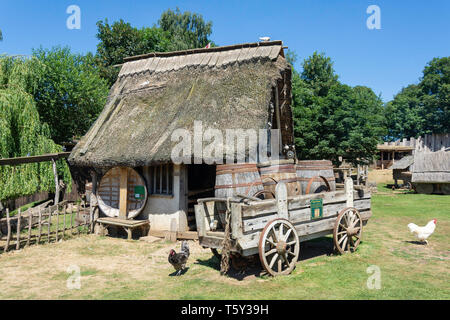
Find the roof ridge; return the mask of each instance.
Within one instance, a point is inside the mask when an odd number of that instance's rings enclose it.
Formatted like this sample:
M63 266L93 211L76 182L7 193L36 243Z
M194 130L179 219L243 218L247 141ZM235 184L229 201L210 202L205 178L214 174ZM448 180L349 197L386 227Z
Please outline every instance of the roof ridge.
M125 57L123 60L124 63L148 58L153 57L166 57L186 55L199 53L210 52L217 52L238 49L254 47L265 46L283 45L283 42L280 40L275 40L271 41L263 41L259 42L238 44L232 45L215 47L207 48L199 48L167 52L155 52L128 57Z

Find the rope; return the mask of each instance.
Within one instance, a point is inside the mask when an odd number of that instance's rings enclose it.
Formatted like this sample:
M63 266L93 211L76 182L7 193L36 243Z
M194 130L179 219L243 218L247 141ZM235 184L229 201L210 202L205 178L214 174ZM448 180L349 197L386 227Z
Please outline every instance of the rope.
M227 199L227 203L226 216L225 218L226 222L224 234L224 238L222 244L221 260L220 275L224 275L228 272L229 268L230 256L231 243L230 230L230 224L231 216L230 201L233 197L228 197Z

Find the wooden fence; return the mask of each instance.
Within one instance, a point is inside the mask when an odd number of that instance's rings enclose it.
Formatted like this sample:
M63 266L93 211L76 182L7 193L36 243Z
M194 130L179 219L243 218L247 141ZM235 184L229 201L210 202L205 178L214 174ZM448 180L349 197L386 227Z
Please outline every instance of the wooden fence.
M75 203L70 203L65 200L59 203L46 208L32 208L24 212L19 209L16 215L11 216L9 210L7 209L5 218L0 219L0 251L3 247L3 253L13 249L19 250L32 244L38 244L55 242L84 233L90 233L93 229L93 218L92 211L82 206L81 202Z

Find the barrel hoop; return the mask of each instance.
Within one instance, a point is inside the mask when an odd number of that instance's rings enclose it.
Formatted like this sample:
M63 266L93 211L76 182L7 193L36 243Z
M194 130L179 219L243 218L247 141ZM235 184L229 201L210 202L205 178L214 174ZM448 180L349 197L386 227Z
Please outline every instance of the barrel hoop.
M246 163L242 163L244 164L227 164L217 165L216 168L217 171L224 170L232 170L239 169L250 168L248 169L257 168L256 165L257 164Z
M330 186L326 178L322 176L317 176L310 178L310 179L307 185L306 189L305 194L309 194L312 183L316 178L318 178L322 179L325 183L327 187L328 191L332 191L331 190Z
M298 182L298 178L294 177L296 178L292 178L282 179L277 182L291 183L294 182ZM271 185L275 185L278 184L274 181L266 181L268 182L263 182L264 187L265 186Z
M298 180L301 181L308 181L312 178L300 178L299 176ZM325 178L329 181L335 181L335 177L327 177Z
M311 161L305 160L307 161L298 161L296 164L300 166L305 165L311 165L328 164L330 167L332 164L332 162L328 160L309 160Z
M239 168L241 169L237 169L229 170L231 169L223 170L216 170L216 175L221 175L237 173L258 173L258 172L257 168Z
M260 171L260 175L270 175L280 173L287 174L291 174L296 175L296 171L294 170L285 170L281 169L283 170L264 171L262 170Z
M308 171L306 170L333 170L333 168L331 167L313 167L298 166L297 165L296 170Z
M264 184L260 181L256 181L258 182L248 183L237 184L225 185L217 185L213 188L218 189L235 188L245 187L252 186L260 185Z
M258 167L264 167L278 165L295 165L295 163L294 159L278 159L280 160L275 160L271 161L263 162L257 164Z

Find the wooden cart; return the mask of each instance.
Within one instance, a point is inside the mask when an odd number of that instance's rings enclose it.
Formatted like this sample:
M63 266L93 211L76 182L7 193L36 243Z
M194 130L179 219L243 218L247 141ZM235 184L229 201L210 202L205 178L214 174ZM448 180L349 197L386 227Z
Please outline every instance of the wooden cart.
M276 186L276 199L258 200L250 197L232 198L225 199L215 198L199 199L195 209L198 236L200 244L215 251L223 248L227 220L230 226L228 242L234 256L246 257L258 255L262 265L267 272L272 275L289 274L294 269L300 253L300 242L333 234L335 247L339 253L354 252L360 243L362 234L362 228L367 222L371 215L371 195L369 189L353 185L352 179L348 178L345 182L345 188L337 191L306 195L287 197L286 187L282 182Z

